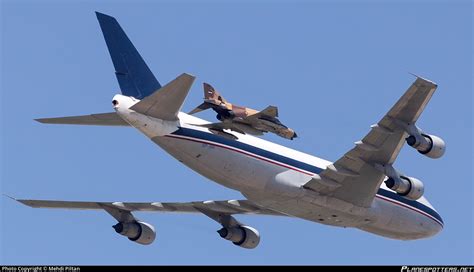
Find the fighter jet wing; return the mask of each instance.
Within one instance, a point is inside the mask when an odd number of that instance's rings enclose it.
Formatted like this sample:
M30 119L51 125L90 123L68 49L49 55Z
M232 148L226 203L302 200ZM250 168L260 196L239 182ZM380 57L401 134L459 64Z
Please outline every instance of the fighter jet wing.
M345 201L357 206L364 207L370 206L379 188L385 177L385 173L376 166L393 164L403 145L408 134L401 124L414 124L429 101L437 87L435 83L429 81L422 78L417 78L416 80L399 100L379 122L371 126L371 130L362 140L355 143L355 147L349 151L341 158L320 173L307 183L304 187Z
M251 115L245 118L254 118L267 117L274 118L278 117L278 108L274 106L268 106L268 107L261 111L255 114Z

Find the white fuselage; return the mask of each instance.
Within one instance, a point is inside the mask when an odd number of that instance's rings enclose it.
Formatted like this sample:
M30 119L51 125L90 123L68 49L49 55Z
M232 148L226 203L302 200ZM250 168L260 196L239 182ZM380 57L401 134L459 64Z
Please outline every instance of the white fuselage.
M390 238L405 240L416 239L433 236L443 228L443 220L424 197L415 202L404 198L382 185L370 208L361 208L328 196L321 195L302 186L314 176L325 169L331 162L266 141L260 138L232 132L238 139L229 139L212 133L207 129L196 125L209 122L180 112L177 121L164 121L137 113L128 109L138 101L126 96L117 95L113 98L121 103L115 109L120 116L131 125L136 128L178 160L200 174L222 185L239 191L250 200L266 208L283 214L333 226L352 227Z

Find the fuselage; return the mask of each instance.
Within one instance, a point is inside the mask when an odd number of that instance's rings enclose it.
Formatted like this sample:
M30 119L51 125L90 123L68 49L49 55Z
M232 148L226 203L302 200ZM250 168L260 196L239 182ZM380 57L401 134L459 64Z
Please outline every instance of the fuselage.
M331 197L319 194L303 187L312 177L325 169L331 162L255 137L233 132L237 139L232 139L214 134L207 129L196 125L209 123L206 121L180 112L177 121L164 121L137 113L128 109L139 100L117 94L113 100L120 100L119 107L114 107L118 114L131 125L139 130L176 159L200 174L226 187L239 191L248 199L264 207L286 215L324 224L343 227L352 227L390 238L408 240L429 237L439 232L443 226L443 221L437 212L424 197L416 201L409 200L397 194L382 184L370 208L358 207Z

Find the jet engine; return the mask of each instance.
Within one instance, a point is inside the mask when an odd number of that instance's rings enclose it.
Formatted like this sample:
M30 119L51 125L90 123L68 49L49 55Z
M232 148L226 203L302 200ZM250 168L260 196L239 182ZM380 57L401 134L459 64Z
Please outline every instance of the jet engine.
M227 228L223 228L217 231L221 237L232 242L236 245L244 248L251 249L257 247L260 241L260 237L259 232L255 229L251 227L247 226L236 226L238 227Z
M128 239L137 243L144 245L149 245L154 241L156 236L156 232L153 226L147 223L143 222L136 221L134 222L128 222L126 223L120 222L113 226L116 232L124 236L128 237Z
M423 196L424 191L424 187L423 183L419 180L415 178L411 177L400 176L395 178L389 177L385 182L387 187L395 191L400 195L412 200L416 200Z
M426 156L434 159L442 157L445 151L445 142L441 138L434 135L424 134L422 133L411 135L405 139L408 145L416 149L420 153Z

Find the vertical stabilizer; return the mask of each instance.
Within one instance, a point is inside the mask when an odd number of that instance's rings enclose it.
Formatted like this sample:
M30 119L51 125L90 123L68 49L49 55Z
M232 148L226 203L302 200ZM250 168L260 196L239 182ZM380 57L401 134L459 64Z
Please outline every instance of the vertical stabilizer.
M142 99L150 95L155 91L162 87L136 49L123 30L115 18L98 12L95 12L101 28L111 57L115 68L115 73L121 89L122 94L140 99Z
M207 83L203 83L204 95L204 99L207 100L212 100L218 103L227 103L227 102L211 85Z

